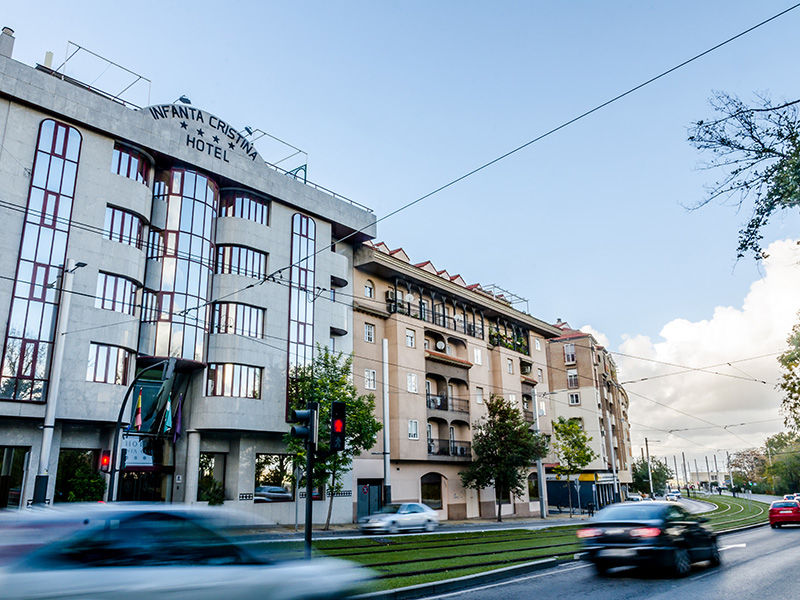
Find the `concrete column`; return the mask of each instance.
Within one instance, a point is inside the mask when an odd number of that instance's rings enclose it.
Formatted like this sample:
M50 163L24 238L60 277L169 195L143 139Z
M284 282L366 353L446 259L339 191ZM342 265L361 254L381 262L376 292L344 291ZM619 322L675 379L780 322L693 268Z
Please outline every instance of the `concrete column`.
M12 447L7 447L3 449L2 458L2 467L0 467L0 509L8 507L8 498L10 489L11 471L12 461L15 449Z
M197 430L193 430L187 431L187 448L185 482L185 492L184 502L188 504L197 503L199 472L200 434Z

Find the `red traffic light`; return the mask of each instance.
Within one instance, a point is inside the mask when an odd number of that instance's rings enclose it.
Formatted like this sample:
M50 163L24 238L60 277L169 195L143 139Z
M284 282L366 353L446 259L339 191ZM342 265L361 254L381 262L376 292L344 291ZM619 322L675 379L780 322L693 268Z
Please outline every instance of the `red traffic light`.
M332 428L333 432L338 433L342 433L344 430L344 421L341 419L335 419L332 424Z
M100 469L103 471L108 471L110 467L111 461L110 451L105 450L101 452L100 461Z

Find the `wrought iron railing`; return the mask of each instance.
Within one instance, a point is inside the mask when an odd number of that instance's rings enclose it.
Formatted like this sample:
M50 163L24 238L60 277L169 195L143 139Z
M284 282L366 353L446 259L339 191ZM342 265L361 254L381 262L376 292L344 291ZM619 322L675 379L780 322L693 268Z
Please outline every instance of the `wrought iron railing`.
M452 457L456 459L471 460L471 442L450 440L448 439L428 439L428 456Z

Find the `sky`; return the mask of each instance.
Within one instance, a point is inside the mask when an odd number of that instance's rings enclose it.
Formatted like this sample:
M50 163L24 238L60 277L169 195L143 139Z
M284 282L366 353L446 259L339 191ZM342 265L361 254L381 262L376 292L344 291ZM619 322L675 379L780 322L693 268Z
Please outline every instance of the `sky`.
M117 3L79 1L6 3L0 17L16 33L15 58L27 64L43 62L45 50L55 52L54 67L62 63L70 40L150 79L150 86L134 85L128 96L139 105L173 102L180 95L238 127L257 127L307 152L309 179L369 207L380 217L552 128L790 6L791 1L557 2L269 2ZM735 260L737 232L750 216L750 207L717 201L696 210L716 175L701 168L703 157L686 141L689 124L712 115L707 99L718 89L752 100L755 92L769 93L775 100L800 98L796 59L800 52L798 9L379 224L379 238L392 247L403 246L413 261L429 260L470 282L495 283L529 300L530 313L549 322L562 318L575 327L591 327L612 351L695 367L772 355L735 366L774 383L780 377L773 355L781 350L800 304L794 245L800 217L781 214L765 232L765 245L776 241L774 261ZM720 425L776 418L780 396L773 386L693 372L628 385L628 389ZM741 438L720 429L669 434L634 426L631 433L636 450L645 436L657 440L655 453L666 455L684 449L700 458L712 448L733 450L755 444L781 428L780 420L734 428ZM697 427L704 423L632 395L631 419L665 429ZM95 63L73 60L65 71L103 89L118 91L124 83ZM639 380L665 365L618 355L623 381ZM259 148L264 159L276 163L292 151L274 143ZM285 167L299 166L298 156L280 163Z

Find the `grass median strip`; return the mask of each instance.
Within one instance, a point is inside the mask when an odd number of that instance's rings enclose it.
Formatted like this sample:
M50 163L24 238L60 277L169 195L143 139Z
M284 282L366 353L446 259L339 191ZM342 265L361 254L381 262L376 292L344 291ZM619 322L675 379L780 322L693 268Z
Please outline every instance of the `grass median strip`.
M358 563L372 570L376 577L373 589L389 589L453 578L550 557L570 557L581 549L575 533L579 525L567 525L535 530L519 529L420 535L390 535L342 540L319 540L314 542L314 554L341 558ZM760 502L725 496L702 497L716 508L702 514L716 532L767 521L768 505ZM279 542L271 544L270 549L286 556L297 557L302 554L302 544L298 542Z

